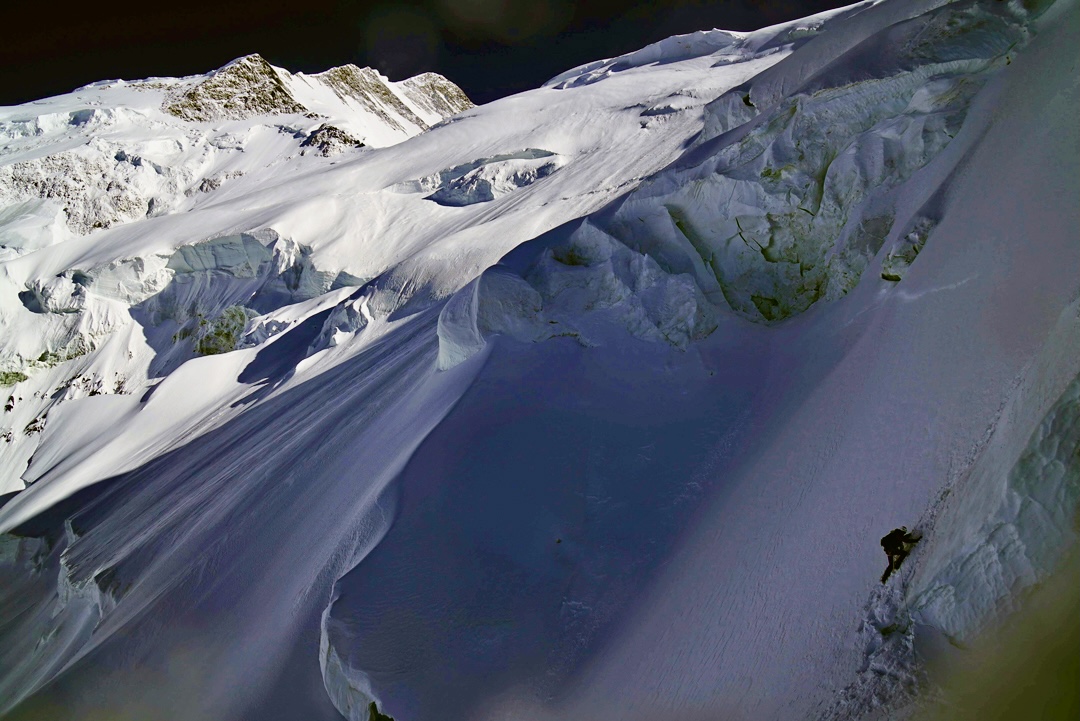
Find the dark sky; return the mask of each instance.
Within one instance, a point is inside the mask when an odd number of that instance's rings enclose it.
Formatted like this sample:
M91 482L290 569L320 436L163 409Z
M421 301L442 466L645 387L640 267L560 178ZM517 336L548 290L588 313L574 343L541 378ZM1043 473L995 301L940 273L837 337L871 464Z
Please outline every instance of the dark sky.
M712 28L749 30L846 4L836 0L674 0L654 2L602 0L417 0L410 2L239 0L183 0L179 2L117 0L102 3L86 0L58 5L38 2L11 3L3 12L4 39L0 46L0 105L10 105L65 92L94 80L203 73L242 55L258 52L275 64L294 71L315 72L350 62L376 67L395 81L428 69L440 72L459 84L478 104L536 86L557 73L581 63L624 53L671 35Z

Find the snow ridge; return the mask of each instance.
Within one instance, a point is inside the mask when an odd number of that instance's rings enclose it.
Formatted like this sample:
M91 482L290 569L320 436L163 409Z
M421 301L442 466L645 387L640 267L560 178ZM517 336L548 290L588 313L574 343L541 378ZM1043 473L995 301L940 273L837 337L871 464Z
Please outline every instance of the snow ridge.
M1023 587L1051 573L1063 546L1075 541L1077 410L1076 207L1076 136L1065 132L1077 106L1076 3L879 0L748 33L702 31L569 71L540 88L479 107L434 73L395 83L370 69L345 66L314 75L291 73L250 55L206 76L106 82L0 112L0 453L0 605L16 620L0 624L0 714L30 719L62 696L72 717L142 717L161 710L175 719L367 719L370 702L399 719L695 717L849 719L894 709L925 689L920 668L1020 603ZM925 539L890 585L879 587L882 533L921 518Z

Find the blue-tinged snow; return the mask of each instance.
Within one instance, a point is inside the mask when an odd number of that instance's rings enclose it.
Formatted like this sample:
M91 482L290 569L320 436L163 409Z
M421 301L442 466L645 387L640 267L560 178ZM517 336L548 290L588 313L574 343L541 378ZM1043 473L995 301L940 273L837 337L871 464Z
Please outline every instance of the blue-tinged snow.
M65 96L0 111L0 368L11 395L0 424L0 610L0 713L8 718L367 719L370 701L398 719L858 718L909 703L923 659L939 638L961 642L1019 604L1023 587L1043 579L1075 536L1079 253L1077 3L881 1L861 4L752 33L703 31L563 73L541 88L439 120L454 92L436 77L383 86L397 98L376 112L360 91L384 82L373 71L301 76L244 59L209 77L95 84ZM920 525L925 539L885 588L879 537L897 525ZM219 85L238 88L247 105L220 102ZM60 168L105 181L64 183Z

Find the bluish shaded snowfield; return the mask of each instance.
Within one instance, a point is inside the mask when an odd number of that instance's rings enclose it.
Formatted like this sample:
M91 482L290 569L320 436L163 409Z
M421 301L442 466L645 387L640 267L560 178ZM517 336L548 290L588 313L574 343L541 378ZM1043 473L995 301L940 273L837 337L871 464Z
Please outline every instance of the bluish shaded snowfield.
M251 55L204 77L104 82L0 112L0 376L8 399L0 424L0 715L13 719L366 719L371 701L398 719L870 719L914 713L928 688L927 662L963 662L966 645L1053 573L1076 538L1080 483L1080 179L1077 0L874 0L751 33L703 31L565 72L540 88L475 108L450 81L431 74L398 83L350 66L314 76L290 73ZM885 587L879 537L895 526L919 527L925 538Z

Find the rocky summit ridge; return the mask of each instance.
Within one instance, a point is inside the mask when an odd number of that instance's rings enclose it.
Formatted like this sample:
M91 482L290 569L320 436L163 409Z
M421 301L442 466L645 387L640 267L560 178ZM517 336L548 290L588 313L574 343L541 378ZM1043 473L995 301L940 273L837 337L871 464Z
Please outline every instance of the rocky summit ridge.
M341 103L368 111L393 127L406 131L409 124L423 131L436 121L474 106L461 89L441 75L430 72L395 83L374 69L351 64L335 67L314 75L294 74L272 65L257 53L239 58L169 95L162 108L165 112L181 119L198 122L246 119L261 115L319 115L318 110L306 106L297 96L305 93L295 85L310 86L312 81L330 89Z
M296 101L274 68L258 54L252 54L233 61L213 72L163 105L163 110L181 119L200 122L228 119L243 119L257 115L302 114L308 111Z

